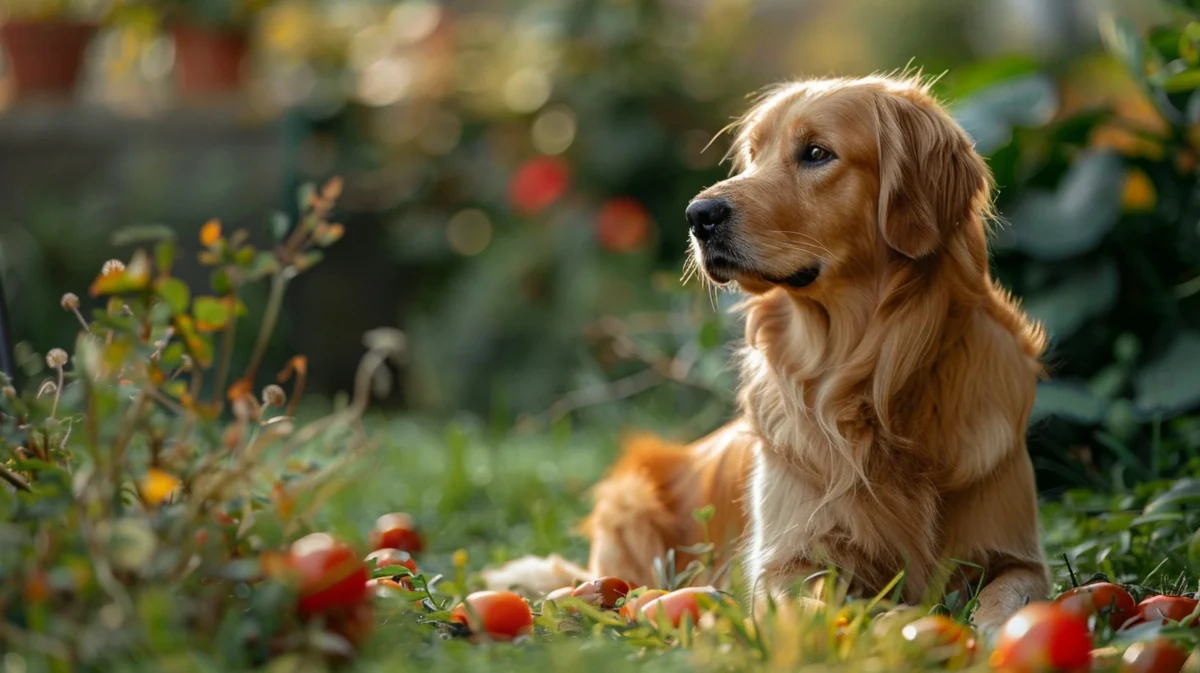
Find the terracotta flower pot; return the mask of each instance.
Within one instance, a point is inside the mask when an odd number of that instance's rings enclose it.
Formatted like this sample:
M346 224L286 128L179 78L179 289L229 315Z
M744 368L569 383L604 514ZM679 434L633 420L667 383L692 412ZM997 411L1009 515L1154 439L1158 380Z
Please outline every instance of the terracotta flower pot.
M197 98L221 96L237 92L241 88L243 64L248 50L245 35L239 32L214 30L190 24L180 24L173 29L176 59L175 79L177 93L184 98Z
M0 28L0 40L6 53L17 99L33 97L66 98L72 96L82 68L84 51L97 28L92 24L60 20L30 21L7 21Z

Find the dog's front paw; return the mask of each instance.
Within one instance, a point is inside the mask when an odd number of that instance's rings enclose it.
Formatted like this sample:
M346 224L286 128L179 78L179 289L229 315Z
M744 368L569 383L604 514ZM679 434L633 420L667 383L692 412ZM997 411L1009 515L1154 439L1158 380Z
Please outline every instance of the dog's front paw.
M518 592L530 598L539 598L556 589L592 579L587 570L555 554L547 557L541 557L530 555L515 559L499 567L485 570L481 573L488 589L494 591L509 590Z

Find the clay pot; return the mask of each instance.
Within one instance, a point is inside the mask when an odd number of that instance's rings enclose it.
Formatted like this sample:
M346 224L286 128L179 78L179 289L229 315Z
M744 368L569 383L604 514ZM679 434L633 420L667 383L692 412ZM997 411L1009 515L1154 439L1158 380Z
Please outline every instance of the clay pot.
M179 24L173 30L176 63L175 70L176 91L182 97L191 99L222 96L235 93L241 89L243 64L248 50L246 37L242 32L217 30L190 24Z
M54 20L17 20L5 22L0 28L0 41L6 54L14 86L14 95L17 100L33 97L54 98L68 98L72 96L82 68L84 52L97 27L90 23Z

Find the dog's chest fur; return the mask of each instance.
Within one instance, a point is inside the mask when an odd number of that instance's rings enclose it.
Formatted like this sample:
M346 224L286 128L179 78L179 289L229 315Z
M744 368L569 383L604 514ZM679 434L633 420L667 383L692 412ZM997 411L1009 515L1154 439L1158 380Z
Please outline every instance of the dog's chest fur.
M937 375L915 393L912 414L936 419L940 412L970 421L946 425L952 429L925 428L921 439L938 446L890 444L877 427L868 389L848 396L838 406L829 401L820 369L835 357L828 343L828 323L805 322L810 317L782 302L761 305L748 316L748 348L743 352L741 398L744 417L759 439L747 502L750 528L747 544L747 570L758 589L780 594L795 580L830 566L853 572L858 589L876 592L904 570L906 600L918 600L945 555L941 530L943 496L987 474L1012 444L1014 423L1002 406L983 399L944 400ZM953 371L958 355L950 354L944 371Z

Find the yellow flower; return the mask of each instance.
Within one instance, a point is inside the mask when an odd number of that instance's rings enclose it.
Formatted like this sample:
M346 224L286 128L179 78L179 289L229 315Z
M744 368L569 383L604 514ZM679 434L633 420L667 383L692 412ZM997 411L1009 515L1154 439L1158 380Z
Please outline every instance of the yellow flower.
M1124 184L1122 202L1127 211L1147 211L1152 209L1156 200L1156 194L1153 184L1147 175L1141 170L1133 169L1127 173Z
M151 468L141 482L140 489L146 502L153 506L157 506L171 496L181 485L181 481L174 476L158 468Z
M468 557L467 553L465 549L459 549L453 553L453 565L457 568L462 568L466 566Z

